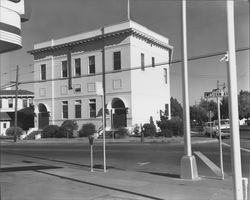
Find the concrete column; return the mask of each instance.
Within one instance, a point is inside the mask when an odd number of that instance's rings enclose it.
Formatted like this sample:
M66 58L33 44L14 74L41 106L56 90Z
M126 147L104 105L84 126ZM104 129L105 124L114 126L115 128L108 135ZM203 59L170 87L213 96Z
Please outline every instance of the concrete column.
M183 58L182 65L182 72L183 94L183 110L184 136L184 146L185 154L181 159L181 178L186 179L197 179L198 177L197 166L195 157L192 155L191 144L190 124L189 107L188 83L188 70L187 49L187 42L186 21L186 0L182 0L182 60Z
M231 156L232 170L234 186L234 200L242 200L243 198L242 178L241 157L240 147L239 126L238 102L237 79L236 61L235 46L235 38L234 15L234 1L230 0L227 0L227 22L228 44L228 80L229 102L230 119L231 139Z

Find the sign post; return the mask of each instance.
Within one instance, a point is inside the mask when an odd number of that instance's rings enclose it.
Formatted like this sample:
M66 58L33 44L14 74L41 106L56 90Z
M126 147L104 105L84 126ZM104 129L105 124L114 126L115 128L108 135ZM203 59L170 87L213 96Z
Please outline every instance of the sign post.
M104 172L106 172L106 154L105 133L106 128L105 123L105 106L104 91L102 85L102 83L100 82L96 82L96 94L101 96L102 106L102 123L103 127L102 125L103 133L103 162Z
M94 137L95 136L91 135L89 136L88 136L90 147L90 151L91 157L90 162L91 160L91 172L94 172L93 167L93 147Z
M217 99L217 103L218 119L218 124L219 142L220 160L221 176L222 181L224 179L224 175L223 158L222 144L221 131L221 126L220 109L220 97L227 96L228 94L225 90L225 85L222 90L220 87L219 81L217 81L217 88L213 90L211 91L213 92L205 92L204 95L205 98L215 98Z

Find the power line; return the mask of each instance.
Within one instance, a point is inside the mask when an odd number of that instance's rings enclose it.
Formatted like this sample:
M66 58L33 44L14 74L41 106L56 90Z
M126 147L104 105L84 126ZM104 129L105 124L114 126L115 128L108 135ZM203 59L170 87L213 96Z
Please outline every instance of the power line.
M192 61L202 59L204 59L217 56L225 55L227 52L228 51L220 51L220 52L208 54L201 55L188 58L188 61ZM49 79L43 80L36 80L19 82L19 84L23 84L38 83L52 81L67 80L68 78L69 77L64 78L60 77L58 78ZM143 68L149 68L160 67L165 65L181 63L182 61L180 58L179 60L175 60L171 62L164 62L158 63L153 66L151 65L147 65ZM125 68L120 70L114 71L115 70L110 71L106 71L105 74L110 74L124 72L129 71L140 70L142 69L141 66L136 66L138 67L129 68ZM91 74L87 74L79 76L73 76L72 79L84 78L93 76L100 76L104 73L100 72L99 73ZM240 52L249 50L250 48L250 47L244 47L236 50L236 52ZM205 78L210 76L208 75L192 75L190 76L199 77L203 77ZM28 64L30 65L24 66L25 67L35 66L32 64ZM28 73L33 73L38 71L40 70L35 70ZM210 75L213 76L215 75Z

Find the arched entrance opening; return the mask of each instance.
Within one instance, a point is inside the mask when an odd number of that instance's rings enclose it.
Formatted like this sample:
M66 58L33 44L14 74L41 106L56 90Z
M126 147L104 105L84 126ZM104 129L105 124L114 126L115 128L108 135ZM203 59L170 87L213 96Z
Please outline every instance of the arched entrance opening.
M115 128L126 127L127 125L127 108L126 108L124 103L121 99L117 98L113 98L111 106L112 106L112 127Z
M39 110L38 117L38 128L41 129L45 128L48 124L49 126L49 113L45 105L41 103L38 106L38 112Z

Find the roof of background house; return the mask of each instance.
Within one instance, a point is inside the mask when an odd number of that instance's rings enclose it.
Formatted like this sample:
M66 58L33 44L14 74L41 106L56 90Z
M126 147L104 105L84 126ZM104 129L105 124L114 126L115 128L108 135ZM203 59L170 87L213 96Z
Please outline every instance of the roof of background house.
M9 116L7 112L0 112L0 121L11 121L11 117Z
M0 90L0 96L15 96L16 92L15 90ZM18 90L18 96L23 95L35 96L34 95L34 93L26 90Z

